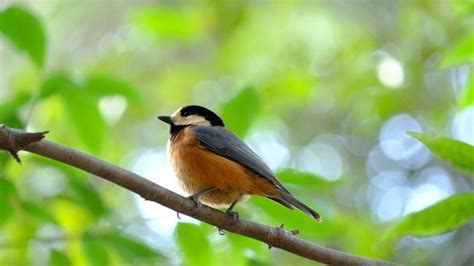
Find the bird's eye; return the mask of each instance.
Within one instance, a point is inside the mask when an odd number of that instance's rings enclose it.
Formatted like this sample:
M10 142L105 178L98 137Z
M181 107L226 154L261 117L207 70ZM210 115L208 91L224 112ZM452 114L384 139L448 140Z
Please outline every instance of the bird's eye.
M188 111L184 111L182 114L182 116L188 116L189 114L189 112Z

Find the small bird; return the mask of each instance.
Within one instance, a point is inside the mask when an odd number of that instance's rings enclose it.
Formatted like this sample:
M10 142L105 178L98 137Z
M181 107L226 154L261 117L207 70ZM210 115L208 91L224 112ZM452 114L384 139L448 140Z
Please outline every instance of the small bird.
M188 193L198 208L202 206L201 202L212 207L228 207L225 213L238 218L238 213L232 211L233 207L239 202L246 199L251 195L263 196L275 201L292 210L294 206L320 222L321 218L318 213L297 199L280 183L275 175L259 156L254 152L237 136L225 127L223 120L216 114L205 107L193 105L180 108L170 116L157 116L160 120L170 125L170 138L168 142L168 151L172 167L178 178L180 186Z

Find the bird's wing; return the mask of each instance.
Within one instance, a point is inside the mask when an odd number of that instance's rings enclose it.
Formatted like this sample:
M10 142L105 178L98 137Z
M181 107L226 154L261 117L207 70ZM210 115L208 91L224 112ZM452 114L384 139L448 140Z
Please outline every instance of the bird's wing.
M194 126L193 129L197 140L207 149L214 153L231 160L237 162L272 182L276 187L290 194L291 194L277 179L271 170L256 153L251 150L240 138L230 131L222 127L198 126Z

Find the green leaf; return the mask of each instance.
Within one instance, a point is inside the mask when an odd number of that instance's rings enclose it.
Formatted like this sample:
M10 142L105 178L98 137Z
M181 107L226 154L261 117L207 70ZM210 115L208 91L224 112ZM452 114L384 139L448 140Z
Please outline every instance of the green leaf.
M267 262L270 254L268 251L268 247L257 240L245 237L235 234L226 234L226 237L230 244L230 251L233 258L233 263L236 265L249 265L249 260L255 260L265 262Z
M5 178L0 177L0 226L11 217L14 213L14 208L12 205L12 200L18 196L17 192L15 187L14 184Z
M71 263L69 259L65 253L61 251L56 250L52 250L50 254L50 260L48 265L51 266L66 266L71 265Z
M469 63L474 63L474 31L466 36L455 44L453 48L446 53L440 62L440 66L444 68L449 66L462 64Z
M461 110L472 105L474 105L474 73L471 72L465 86L465 87L461 95L459 102L459 109Z
M103 243L99 237L94 237L87 233L86 232L83 236L82 247L85 253L90 265L95 266L109 265L108 260L108 256L106 248Z
M252 123L258 115L261 108L261 102L260 95L256 89L252 87L247 87L238 94L228 102L222 106L220 114L221 113L222 117L226 124L226 126L238 135L242 137L247 133Z
M26 214L27 214L31 217L40 221L45 222L57 224L58 223L54 216L53 215L49 213L48 209L44 206L33 202L26 201L22 201L22 207Z
M442 234L451 231L468 222L474 218L474 193L463 193L454 195L432 206L418 212L413 213L407 216L390 230L388 234L391 237L405 235L410 235L422 237L432 236Z
M8 120L15 116L20 108L31 100L31 93L25 92L24 93L20 93L13 98L8 101L1 104L0 107L0 122L1 120L3 124L7 122L6 120ZM13 127L13 125L9 124L7 124L8 126Z
M83 85L76 81L66 74L62 73L58 73L48 78L42 85L40 91L40 96L43 98L56 94L58 94L62 96L67 117L75 135L92 151L97 153L101 151L106 134L107 129L106 124L98 109L98 96L84 88Z
M3 151L4 152L0 152L0 175L4 173L6 168L7 162L11 159L11 155L7 152ZM1 225L1 221L0 223Z
M55 73L57 74L52 75L45 80L41 86L40 91L40 97L42 98L46 98L52 95L61 93L61 92L74 89L78 86L67 74L63 73Z
M464 142L459 141L451 138L445 137L431 138L425 134L413 132L408 132L409 135L417 139L424 144L435 154L440 158L450 164L454 167L465 172L467 174L472 177L474 177L474 147Z
M105 140L107 128L106 124L98 109L98 98L93 95L89 92L80 87L75 87L71 89L63 92L63 97L64 105L69 124L74 128L74 131L82 142L92 151L96 153L100 153L102 149Z
M145 244L141 242L119 232L115 232L102 236L102 240L106 241L109 246L113 247L126 263L131 264L136 264L139 262L143 262L145 265L150 264L154 264L150 262L164 261L165 257L156 251L152 249Z
M202 30L202 25L198 10L192 9L181 9L174 7L161 6L157 8L143 8L136 11L133 18L134 23L138 28L146 33L150 33L160 38L187 40L197 37Z
M24 8L17 6L12 6L6 9L5 9L0 12L0 32L4 34L18 49L25 51L38 66L42 66L44 61L46 41L45 33L39 20L32 14Z
M309 173L305 172L301 172L293 169L284 169L277 172L276 174L278 178L284 185L288 184L300 186L309 186L312 188L327 188L328 184L336 183L334 182L329 182L323 178L319 176Z
M199 225L187 223L178 223L176 230L176 239L181 251L182 257L183 257L184 265L191 266L210 265L216 265L215 255L207 237L206 233Z
M99 218L106 214L108 210L101 198L98 192L89 184L84 181L85 179L74 175L70 175L69 181L70 181L72 191L72 195L75 201L83 205L85 209L94 214L96 218Z
M117 94L123 95L125 97L130 100L140 100L140 95L137 89L130 83L124 80L115 77L109 76L105 76L93 75L87 77L85 81L84 87L88 90L97 93L102 96Z

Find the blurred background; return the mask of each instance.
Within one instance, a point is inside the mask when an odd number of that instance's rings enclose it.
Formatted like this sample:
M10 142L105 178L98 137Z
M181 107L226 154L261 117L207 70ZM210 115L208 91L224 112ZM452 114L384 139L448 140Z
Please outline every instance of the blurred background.
M287 229L300 229L299 237L324 246L359 255L414 265L474 265L473 181L472 148L474 144L474 81L472 73L474 58L474 2L466 0L401 1L369 0L308 1L148 1L0 0L0 123L32 131L50 130L48 139L94 155L137 173L169 189L181 193L167 159L168 126L155 119L157 115L168 115L182 105L197 104L211 108L263 158L292 192L323 215L323 223L318 224L299 211L291 211L271 201L256 197L235 207L241 217L273 226L283 223ZM0 265L223 265L313 265L310 261L236 234L219 235L216 228L176 213L105 181L65 165L24 152L19 154L24 162L19 166L6 152L0 152ZM431 148L408 135L408 131L427 133L417 137ZM437 136L447 136L443 143L435 141Z

